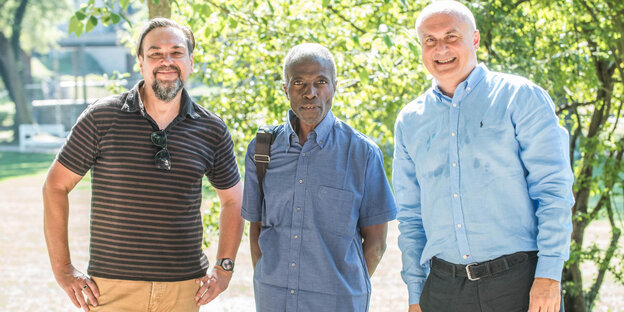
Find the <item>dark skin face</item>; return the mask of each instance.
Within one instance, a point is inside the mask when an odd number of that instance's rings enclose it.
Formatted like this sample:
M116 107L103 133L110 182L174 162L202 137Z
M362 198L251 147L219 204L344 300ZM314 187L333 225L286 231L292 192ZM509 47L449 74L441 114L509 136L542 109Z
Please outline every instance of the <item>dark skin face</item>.
M311 132L323 119L331 109L333 97L335 93L336 82L332 80L333 69L329 62L312 58L293 64L288 68L287 72L288 82L283 86L290 102L291 108L299 120L299 127L303 133L299 136L307 137L307 133Z

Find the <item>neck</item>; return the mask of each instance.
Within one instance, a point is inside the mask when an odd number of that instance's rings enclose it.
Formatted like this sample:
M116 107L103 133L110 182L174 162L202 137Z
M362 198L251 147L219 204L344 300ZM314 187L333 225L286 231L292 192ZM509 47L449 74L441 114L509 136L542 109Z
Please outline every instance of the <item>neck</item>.
M181 104L181 99L182 91L178 92L175 98L168 102L163 101L157 98L153 90L150 88L144 86L141 90L141 97L147 113L158 125L161 130L167 127L179 113Z

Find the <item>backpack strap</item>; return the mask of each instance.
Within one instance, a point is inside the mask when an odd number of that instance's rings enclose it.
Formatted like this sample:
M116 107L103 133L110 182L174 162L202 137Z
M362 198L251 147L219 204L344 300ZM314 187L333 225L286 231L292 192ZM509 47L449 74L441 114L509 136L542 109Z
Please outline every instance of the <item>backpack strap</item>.
M277 132L278 126L262 126L257 129L255 147L254 162L255 162L259 186L262 200L264 198L263 183L264 178L270 161L270 149L271 145L275 139Z

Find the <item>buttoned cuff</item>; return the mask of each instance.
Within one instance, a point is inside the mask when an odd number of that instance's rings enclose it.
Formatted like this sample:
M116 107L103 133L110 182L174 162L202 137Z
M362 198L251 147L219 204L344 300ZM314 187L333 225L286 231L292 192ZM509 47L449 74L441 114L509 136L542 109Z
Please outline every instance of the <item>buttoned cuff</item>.
M546 278L552 279L560 282L563 268L564 264L564 260L558 257L539 256L538 259L535 275L535 277Z
M424 287L425 281L421 281L423 282L417 282L408 284L409 303L410 305L415 304L419 304L420 298L422 292Z

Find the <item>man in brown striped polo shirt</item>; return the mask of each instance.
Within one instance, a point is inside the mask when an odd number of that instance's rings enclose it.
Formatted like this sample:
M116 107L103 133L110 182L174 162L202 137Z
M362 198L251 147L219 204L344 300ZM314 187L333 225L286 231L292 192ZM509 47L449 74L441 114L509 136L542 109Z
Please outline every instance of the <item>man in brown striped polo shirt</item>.
M43 189L44 207L44 230L52 268L57 281L75 305L89 311L199 311L199 306L212 300L228 286L232 273L233 263L241 239L243 224L240 214L242 190L231 138L226 126L220 118L192 101L183 86L192 70L192 54L195 43L191 30L167 19L158 18L150 21L143 29L138 39L137 56L144 79L130 91L101 99L90 105L80 117L50 170ZM90 258L87 272L90 277L76 270L71 262L68 245L68 194L90 169L92 178ZM208 177L222 204L217 262L213 270L208 270L208 260L202 251L201 186L204 174Z

